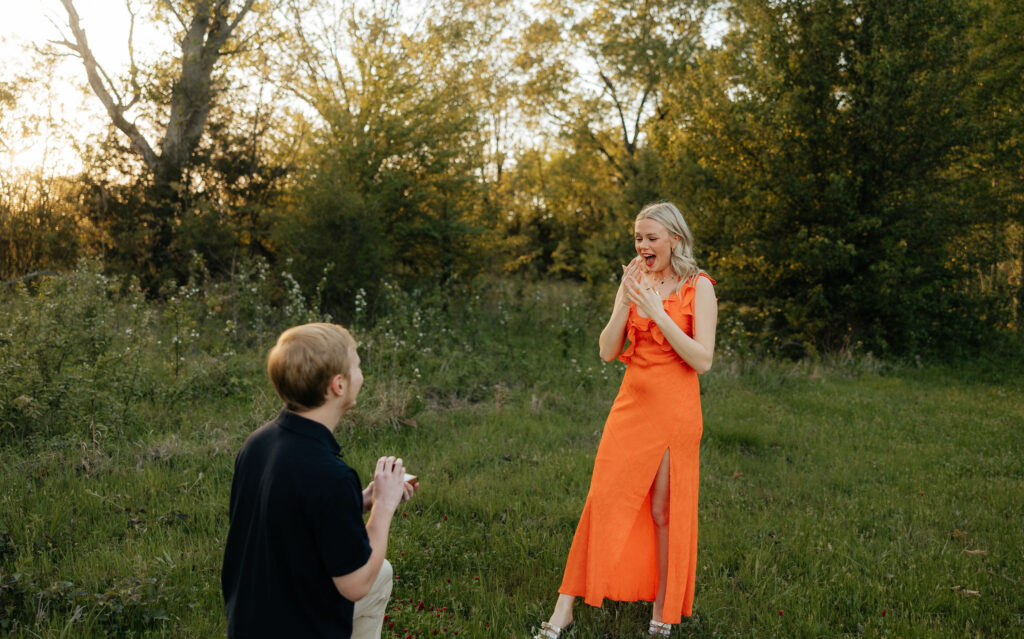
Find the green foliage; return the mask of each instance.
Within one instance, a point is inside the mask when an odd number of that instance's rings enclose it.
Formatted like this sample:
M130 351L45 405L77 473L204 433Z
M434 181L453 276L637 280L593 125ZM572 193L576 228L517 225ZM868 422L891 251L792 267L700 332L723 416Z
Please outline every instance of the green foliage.
M515 213L498 222L506 238L503 248L505 270L534 276L567 278L603 282L615 274L616 265L628 261L630 222L633 216L611 177L604 170L603 162L594 153L554 150L548 153L527 150L518 156L515 170L509 172L501 188L502 201Z
M956 244L956 261L977 275L972 290L973 302L982 307L993 325L1014 324L1019 332L1024 316L1024 190L1022 176L1024 164L1024 117L1019 106L1024 97L1024 44L1009 35L1024 29L1024 8L1018 3L981 0L972 3L971 15L969 68L975 80L967 92L969 110L965 117L974 141L952 168L961 188L971 224Z
M96 264L83 264L71 273L44 278L31 290L20 283L1 292L4 310L0 317L0 374L6 380L0 393L0 446L18 446L25 442L65 435L92 440L124 436L149 426L155 412L211 394L227 396L253 390L246 376L254 363L238 356L237 349L246 344L264 344L288 326L320 318L288 273L273 276L265 262L259 260L243 264L230 281L205 283L200 262L186 285L167 284L160 305L146 299L137 280L105 275Z
M354 318L357 294L371 317L383 316L391 286L429 290L483 273L604 283L630 255L629 226L637 210L649 201L671 199L683 207L695 233L698 262L718 278L724 319L752 347L799 359L848 349L894 355L973 355L1005 333L1019 332L1024 314L1024 134L1020 31L1024 21L1019 3L985 0L875 2L827 0L546 1L527 8L517 2L391 0L342 6L327 0L219 4L226 17L243 18L223 48L208 51L204 70L181 29L206 5L190 0L149 5L135 14L174 35L121 74L103 75L114 109L125 118L79 146L85 167L78 177L45 178L46 172L0 174L0 280L13 280L34 271L69 269L78 257L101 256L111 273L134 275L149 294L188 281L194 253L216 281L230 280L262 259L273 272L288 271L319 311ZM47 82L0 77L0 140L31 144L40 130L65 131L70 125L24 107L46 103ZM719 44L705 43L709 24L722 17L731 27ZM207 43L228 32L208 25Z
M94 268L83 268L65 276L49 278L41 282L36 293L20 285L5 294L2 333L0 340L2 374L5 382L0 401L0 431L6 444L18 443L30 436L48 436L76 429L79 435L119 429L131 415L130 408L138 398L153 394L155 390L149 380L140 374L140 361L146 343L153 339L151 314L136 286L129 282L123 292L121 282L107 277ZM92 416L88 423L79 422L75 417L84 414Z
M182 178L171 194L158 192L159 187L140 165L130 149L112 130L107 137L92 141L83 154L86 166L78 179L82 192L75 204L93 232L90 238L113 272L135 274L149 294L157 293L168 278L182 284L187 278L191 256L198 253L213 276L228 278L239 260L275 258L270 230L289 169L287 151L278 148L279 142L267 129L269 116L258 109L254 114L232 112L225 108L214 108L206 132ZM157 261L152 255L158 245L165 258Z
M578 353L597 349L588 342L599 328L600 317L593 312L593 302L578 289L564 284L528 285L482 277L469 283L453 283L447 287L406 292L385 285L381 301L381 314L372 326L367 325L362 303L358 300L354 326L361 350L370 409L360 409L355 417L356 423L397 425L411 421L423 408L497 400L527 388L557 387L567 374L578 375L579 389L586 389L614 377L618 365L584 360ZM514 379L509 376L508 368L494 364L506 361L518 371ZM552 335L537 331L536 326L558 326ZM560 366L551 366L551 355L564 360ZM464 323L453 324L453 318L465 318Z
M299 279L307 287L321 277L327 264L331 265L323 293L326 306L345 316L351 315L355 291L364 290L371 306L375 308L381 284L393 280L406 285L430 280L444 282L471 267L474 212L478 209L481 192L476 175L483 165L479 140L474 134L478 116L456 60L446 59L436 46L428 47L431 29L424 36L404 33L401 13L372 13L353 9L352 15L313 34L302 33L295 45L299 52L289 84L318 114L291 205L279 229L278 255L294 258ZM349 40L352 64L335 51L331 67L305 64L303 56L317 56L317 41Z
M92 236L89 226L73 206L81 189L74 181L58 178L46 178L39 174L4 175L0 171L0 280L15 279L36 271L65 269L71 267L80 255L88 254Z
M971 275L952 259L952 241L967 224L951 176L944 171L970 136L963 120L966 52L964 6L959 2L755 2L735 2L729 10L733 27L720 48L702 60L699 74L673 89L672 118L659 126L658 154L676 155L665 186L691 205L702 250L715 273L723 279L722 298L736 303L746 325L771 345L795 339L812 348L838 349L857 343L885 353L971 351L987 320L969 310L971 294L963 285Z
M686 74L702 47L700 31L707 7L707 2L647 2L640 8L634 3L602 0L582 3L562 2L545 3L532 23L523 31L517 62L524 77L521 90L525 111L559 134L555 143L543 142L521 152L507 183L501 184L497 194L510 211L506 224L511 234L507 267L603 282L625 261L631 222L642 206L663 198L658 178L662 159L649 152L646 143L651 122L663 118L663 93L666 76Z

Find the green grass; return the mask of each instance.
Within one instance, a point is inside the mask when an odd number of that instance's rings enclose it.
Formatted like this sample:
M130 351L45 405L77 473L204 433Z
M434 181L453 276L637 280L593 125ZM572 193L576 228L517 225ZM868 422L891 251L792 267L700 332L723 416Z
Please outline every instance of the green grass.
M702 380L705 424L701 455L700 524L695 614L673 636L714 637L1004 637L1024 635L1024 375L1011 369L895 366L860 357L813 365L724 359ZM521 637L549 613L587 487L603 421L616 391L622 365L599 363L593 341L601 318L577 321L589 302L577 292L556 288L527 293L499 289L473 303L461 314L439 312L424 301L422 318L397 319L361 333L367 382L360 408L338 432L346 460L367 480L377 455L397 452L421 479L421 491L394 522L390 555L397 574L387 636ZM226 632L218 582L233 457L249 432L277 412L277 403L262 377L262 345L221 356L212 378L190 377L188 391L149 395L130 405L131 428L48 427L46 434L0 445L0 633L15 637L212 637ZM608 602L601 609L577 605L578 638L642 637L651 605ZM217 391L221 379L234 379L230 394Z
M939 374L927 379L909 371L904 374L783 378L770 386L745 376L713 378L705 398L705 436L702 450L701 521L695 616L681 627L683 636L949 636L1012 636L1024 633L1024 607L1021 597L1024 484L1020 426L1024 421L1020 379L1005 386L973 386ZM433 416L414 431L404 430L385 439L356 434L352 446L360 451L387 444L406 455L423 476L423 491L396 532L396 570L404 578L395 595L407 603L392 615L399 626L431 633L438 622L427 613L408 609L408 599L436 608L452 593L456 613L449 625L472 637L523 636L525 628L548 614L586 488L599 428L614 388L534 411L526 393L501 406ZM584 637L634 637L644 625L650 608L643 604L613 604L600 609L577 607Z

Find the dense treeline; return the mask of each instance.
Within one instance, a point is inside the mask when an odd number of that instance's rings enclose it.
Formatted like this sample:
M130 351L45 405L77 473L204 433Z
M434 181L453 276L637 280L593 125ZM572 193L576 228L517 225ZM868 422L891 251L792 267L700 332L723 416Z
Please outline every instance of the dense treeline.
M967 353L997 336L1019 332L1024 316L1024 40L1024 5L996 0L731 0L670 0L519 3L448 0L438 3L295 0L270 5L250 0L151 2L136 9L136 19L161 22L176 40L167 52L140 53L125 74L105 73L92 56L72 0L62 0L68 15L65 40L51 52L75 54L111 125L81 150L84 167L80 175L55 178L0 173L0 277L7 281L36 271L65 269L82 255L98 256L113 271L137 275L153 296L201 271L217 281L261 262L282 264L334 317L351 317L357 298L378 309L382 285L434 286L486 272L607 283L630 254L629 227L637 208L654 199L671 199L682 205L696 234L700 263L717 278L724 318L764 346L794 355L859 346L883 354ZM10 139L40 80L0 77L0 135Z

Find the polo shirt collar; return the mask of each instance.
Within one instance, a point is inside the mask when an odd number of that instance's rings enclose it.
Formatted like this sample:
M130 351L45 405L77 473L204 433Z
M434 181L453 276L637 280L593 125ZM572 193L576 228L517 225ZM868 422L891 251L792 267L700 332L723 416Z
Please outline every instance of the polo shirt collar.
M321 423L304 417L286 409L282 409L277 421L280 427L293 433L313 440L327 447L333 455L340 456L342 449L329 429Z

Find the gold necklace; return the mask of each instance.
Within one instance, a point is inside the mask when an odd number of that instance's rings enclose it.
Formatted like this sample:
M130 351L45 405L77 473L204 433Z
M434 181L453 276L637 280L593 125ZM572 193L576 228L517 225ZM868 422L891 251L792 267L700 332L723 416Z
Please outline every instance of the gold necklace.
M669 278L669 276L663 276L660 282L658 282L658 286L666 284L665 283ZM680 279L679 276L674 276L677 281Z
M659 289L664 286L666 282L669 278L669 276L664 276L655 286L659 287ZM677 275L674 279L678 282L681 278ZM658 294L661 295L662 291L658 289Z

